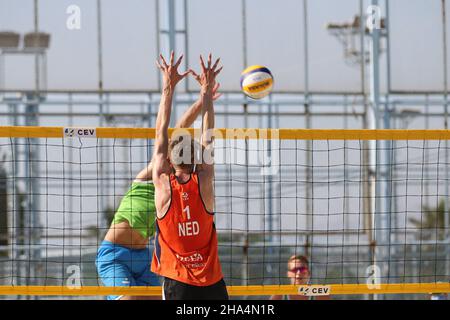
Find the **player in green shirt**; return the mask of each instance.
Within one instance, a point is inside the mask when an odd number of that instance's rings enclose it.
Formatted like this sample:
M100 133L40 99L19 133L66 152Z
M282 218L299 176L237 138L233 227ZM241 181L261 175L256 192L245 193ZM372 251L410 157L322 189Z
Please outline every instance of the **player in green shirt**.
M105 286L156 286L160 285L158 277L150 271L152 253L148 245L150 239L154 234L155 217L154 188L152 181L152 163L150 162L136 177L128 191L123 198L115 215L112 223L101 245L98 250L96 262L97 270ZM197 117L201 110L201 103L200 98L186 111L176 124L176 128L189 128ZM148 299L152 297L123 296L108 296L109 300L128 299ZM176 73L182 57L173 65L173 52L171 58L171 63ZM219 86L214 87L214 101L221 96L217 91ZM188 72L178 76L186 77ZM166 63L162 56L162 62Z

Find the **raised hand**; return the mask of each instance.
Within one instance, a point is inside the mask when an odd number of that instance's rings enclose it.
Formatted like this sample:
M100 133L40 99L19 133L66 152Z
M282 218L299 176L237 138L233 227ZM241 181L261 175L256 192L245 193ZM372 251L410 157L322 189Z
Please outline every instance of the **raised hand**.
M222 93L218 92L218 90L220 87L220 83L216 82L216 83L212 91L213 97L212 97L214 102L215 101L221 96L222 96Z
M160 55L161 63L156 59L156 64L158 68L162 71L163 75L163 84L164 88L169 87L170 89L174 89L177 83L180 81L190 73L190 71L187 71L181 74L178 73L178 68L182 60L183 56L182 54L174 64L174 53L175 52L171 51L170 60L169 66L161 53Z
M199 76L194 70L190 69L189 71L198 82L201 86L201 90L206 93L210 93L213 94L216 84L215 80L216 76L220 73L223 67L217 69L220 58L216 60L213 66L211 67L212 54L209 54L207 63L206 67L202 56L200 54L200 63L202 71Z

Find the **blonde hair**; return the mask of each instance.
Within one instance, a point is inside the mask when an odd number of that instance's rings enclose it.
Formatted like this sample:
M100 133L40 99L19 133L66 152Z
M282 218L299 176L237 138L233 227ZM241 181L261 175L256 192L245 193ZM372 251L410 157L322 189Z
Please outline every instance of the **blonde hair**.
M202 149L201 148L200 144L193 139L192 139L190 135L180 135L170 140L168 149L170 162L174 168L180 168L184 170L188 170L192 172L196 163L198 162L197 151ZM184 152L187 147L190 154L189 164L184 162ZM188 142L191 145L186 146Z
M309 267L309 261L307 257L303 255L294 255L290 257L288 261L288 265L292 262L296 260L298 260L300 261L304 264Z

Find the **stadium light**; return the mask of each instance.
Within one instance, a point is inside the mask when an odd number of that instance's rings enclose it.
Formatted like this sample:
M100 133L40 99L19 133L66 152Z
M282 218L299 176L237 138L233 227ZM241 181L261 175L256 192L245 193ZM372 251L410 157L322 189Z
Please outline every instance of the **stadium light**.
M19 46L20 38L20 34L14 32L4 31L0 33L0 49L11 48L16 48Z
M24 39L24 48L27 49L48 49L50 41L50 34L41 32L33 32L25 34Z
M421 115L423 113L419 110L411 109L402 109L399 113L399 117L401 121L403 129L407 129L411 121L416 117Z
M326 24L325 27L331 35L336 37L339 42L344 46L344 55L347 63L351 65L359 65L363 62L368 64L370 61L370 55L369 51L362 52L361 49L362 45L357 46L361 41L361 33L365 36L370 36L371 32L369 28L365 25L363 25L364 21L361 21L361 17L357 15L350 21L339 23L331 22ZM380 36L386 36L386 27L385 18L380 18ZM381 47L380 52L384 51Z
M412 109L403 109L399 112L401 117L412 117L420 115L422 112L420 110Z

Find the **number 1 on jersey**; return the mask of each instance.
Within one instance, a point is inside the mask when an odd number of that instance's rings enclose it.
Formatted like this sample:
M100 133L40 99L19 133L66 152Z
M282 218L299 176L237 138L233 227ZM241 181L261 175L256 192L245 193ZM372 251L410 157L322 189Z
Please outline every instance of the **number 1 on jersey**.
M187 207L184 209L183 208L183 212L186 212L187 218L189 221L191 218L190 214L190 210L189 206L185 206Z

